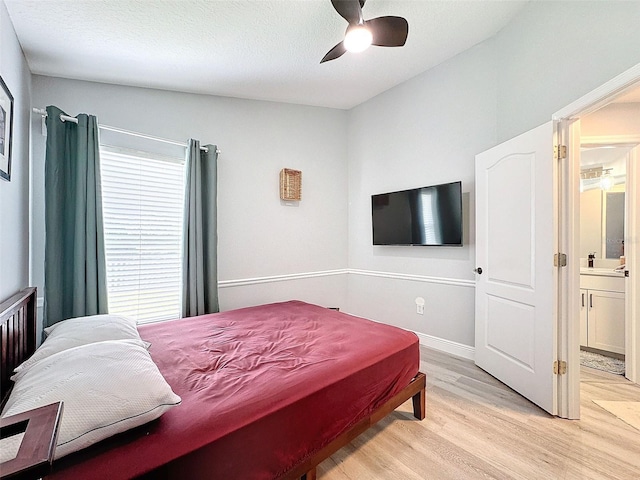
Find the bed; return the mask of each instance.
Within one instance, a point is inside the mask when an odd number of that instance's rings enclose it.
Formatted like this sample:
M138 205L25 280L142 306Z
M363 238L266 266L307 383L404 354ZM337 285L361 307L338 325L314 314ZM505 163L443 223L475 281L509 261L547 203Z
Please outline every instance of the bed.
M168 411L156 420L55 461L49 479L190 478L314 479L317 465L407 400L413 399L414 416L421 421L425 416L425 375L419 372L419 350L417 337L413 333L299 301L291 301L141 326L139 332L142 339L151 344L149 351L158 368L175 393L182 398L182 404ZM3 303L2 319L2 392L4 396L11 383L4 375L35 351L35 290L29 288L17 299Z

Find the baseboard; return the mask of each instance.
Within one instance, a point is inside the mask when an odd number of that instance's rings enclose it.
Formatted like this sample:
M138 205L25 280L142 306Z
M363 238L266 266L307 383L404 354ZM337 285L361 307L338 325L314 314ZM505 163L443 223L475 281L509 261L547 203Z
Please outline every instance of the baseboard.
M470 360L475 360L475 348L470 346L433 336L418 332L414 332L419 338L420 345L450 354Z
M438 337L433 336L412 330L402 327L397 327L416 334L418 336L420 345L436 350L463 358L470 360L475 360L475 348L470 346ZM377 320L359 315L354 313L341 310L344 313L357 317L366 318L374 322L389 325L390 324Z

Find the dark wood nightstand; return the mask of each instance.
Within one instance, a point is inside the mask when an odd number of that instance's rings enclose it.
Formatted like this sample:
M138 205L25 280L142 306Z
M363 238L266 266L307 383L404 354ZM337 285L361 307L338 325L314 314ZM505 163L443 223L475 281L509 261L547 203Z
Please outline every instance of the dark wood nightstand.
M57 442L58 430L63 408L62 401L9 417L0 419L0 437L4 438L25 432L17 456L13 459L0 464L0 480L33 480L44 476L49 473Z

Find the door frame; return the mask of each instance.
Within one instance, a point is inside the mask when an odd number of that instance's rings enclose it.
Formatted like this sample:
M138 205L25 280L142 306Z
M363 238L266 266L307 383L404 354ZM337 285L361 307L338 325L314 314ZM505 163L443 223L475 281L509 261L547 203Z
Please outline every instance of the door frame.
M567 149L566 157L557 163L558 228L557 232L558 252L567 253L567 267L559 269L557 297L558 313L558 359L567 362L567 375L558 375L558 415L565 418L578 419L580 411L579 322L579 200L580 118L604 106L617 96L640 84L640 63L553 114L552 118L556 127L556 145L565 145ZM627 378L636 383L640 382L640 328L631 319L640 315L640 295L629 295L626 301L626 314L625 341L627 361ZM640 289L640 245L636 242L625 242L628 269L633 273L626 283L632 293ZM640 178L638 158L628 162L632 172L627 171L628 184ZM637 238L640 234L640 223L633 218L625 233L626 238ZM627 204L640 201L640 194L636 187L628 196Z

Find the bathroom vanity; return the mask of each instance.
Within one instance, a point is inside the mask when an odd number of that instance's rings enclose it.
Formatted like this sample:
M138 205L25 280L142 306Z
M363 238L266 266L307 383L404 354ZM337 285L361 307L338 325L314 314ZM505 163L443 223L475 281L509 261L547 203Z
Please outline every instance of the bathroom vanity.
M610 352L625 354L625 292L624 273L608 268L580 268L580 306L580 344L584 346Z

